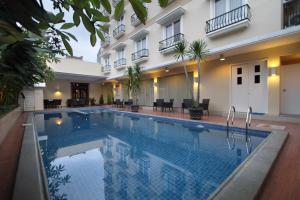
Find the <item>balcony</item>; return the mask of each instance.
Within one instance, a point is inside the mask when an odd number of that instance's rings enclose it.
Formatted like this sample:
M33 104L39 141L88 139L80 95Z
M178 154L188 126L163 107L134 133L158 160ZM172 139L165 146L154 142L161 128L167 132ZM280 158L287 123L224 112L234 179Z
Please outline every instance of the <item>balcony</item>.
M113 7L117 7L115 6L121 1L119 0L112 0L112 3Z
M131 16L131 25L135 26L135 27L141 24L141 21L140 20L135 13L132 15ZM146 7L147 13L148 11Z
M159 51L162 53L169 53L174 51L175 49L175 45L179 42L184 40L184 34L180 33L178 34L177 34L173 36L159 42Z
M124 35L125 33L125 26L126 25L122 24L120 25L114 29L113 33L113 37L117 39Z
M105 67L102 68L102 71L105 73L103 74L107 74L111 72L111 65L107 64L103 66Z
M300 25L300 1L294 0L288 0L287 2L286 0L283 6L283 26L284 30L286 28L295 26Z
M149 56L149 50L147 49L142 49L134 53L132 53L132 62L135 63L139 63L147 60Z
M104 39L106 40L102 41L101 42L101 47L104 48L108 46L109 46L110 42L110 37L109 36L105 36Z
M250 24L251 14L250 9L250 5L246 4L242 6L225 13L207 21L206 22L206 33L208 37L215 37L225 33L229 32L246 27Z
M122 59L117 59L114 63L114 67L117 69L121 69L125 68L126 64L126 59L124 58L120 58Z

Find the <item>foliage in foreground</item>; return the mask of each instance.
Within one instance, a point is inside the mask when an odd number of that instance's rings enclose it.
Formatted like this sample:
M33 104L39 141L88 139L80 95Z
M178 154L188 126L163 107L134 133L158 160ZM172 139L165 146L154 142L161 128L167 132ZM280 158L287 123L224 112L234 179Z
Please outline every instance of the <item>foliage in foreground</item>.
M136 106L138 103L138 98L137 100L138 93L140 89L140 85L142 74L142 72L140 66L136 64L137 65L131 66L133 67L128 67L127 71L127 75L126 73L128 79L127 80L126 87L128 94L129 98L131 95L133 99L133 102Z

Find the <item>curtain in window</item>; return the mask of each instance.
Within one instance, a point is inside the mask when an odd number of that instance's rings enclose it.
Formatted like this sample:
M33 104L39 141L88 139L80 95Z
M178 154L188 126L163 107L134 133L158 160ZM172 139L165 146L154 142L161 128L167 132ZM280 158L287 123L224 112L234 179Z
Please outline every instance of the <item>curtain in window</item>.
M232 10L241 6L242 6L243 2L243 0L230 0L230 10Z
M225 13L226 11L226 0L215 0L215 15L216 17Z

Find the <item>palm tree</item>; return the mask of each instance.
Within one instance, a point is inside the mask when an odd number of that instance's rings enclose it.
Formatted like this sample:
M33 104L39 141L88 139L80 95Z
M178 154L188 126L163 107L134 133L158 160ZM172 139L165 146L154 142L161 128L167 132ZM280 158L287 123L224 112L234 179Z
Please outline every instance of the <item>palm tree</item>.
M132 67L128 67L127 73L128 79L126 85L127 90L128 94L128 96L132 95L134 105L138 105L138 103L137 96L140 88L140 84L142 75L142 72L140 66L136 64Z
M200 39L202 40L193 41L190 46L189 48L189 52L188 53L191 58L195 61L197 62L198 77L197 84L198 82L197 90L197 94L196 101L198 106L200 103L200 62L205 59L209 51L207 48L207 43L204 41L206 40Z
M191 81L190 81L187 68L186 63L184 59L188 54L187 50L188 46L188 42L185 40L183 40L179 42L175 45L175 49L174 56L175 56L177 60L182 60L180 61L184 64L183 65L185 76L186 81L188 85L192 85ZM193 99L194 99L193 90L191 86L190 90L190 94L192 98Z

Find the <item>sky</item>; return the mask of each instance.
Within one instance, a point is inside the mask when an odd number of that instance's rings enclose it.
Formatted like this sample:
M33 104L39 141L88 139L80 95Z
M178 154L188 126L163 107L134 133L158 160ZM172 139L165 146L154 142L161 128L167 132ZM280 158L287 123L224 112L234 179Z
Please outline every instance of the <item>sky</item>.
M71 33L77 38L78 42L75 41L71 39L70 43L72 47L74 56L83 56L83 60L91 62L97 62L97 54L100 47L100 41L98 37L97 39L97 43L94 48L91 46L90 41L90 36L89 32L85 29L82 23L79 26L71 29L66 30ZM45 9L49 11L53 11L52 1L48 0L44 0L43 2L44 6ZM73 22L72 18L73 14L72 12L68 12L70 13L65 13L64 19L68 22Z

